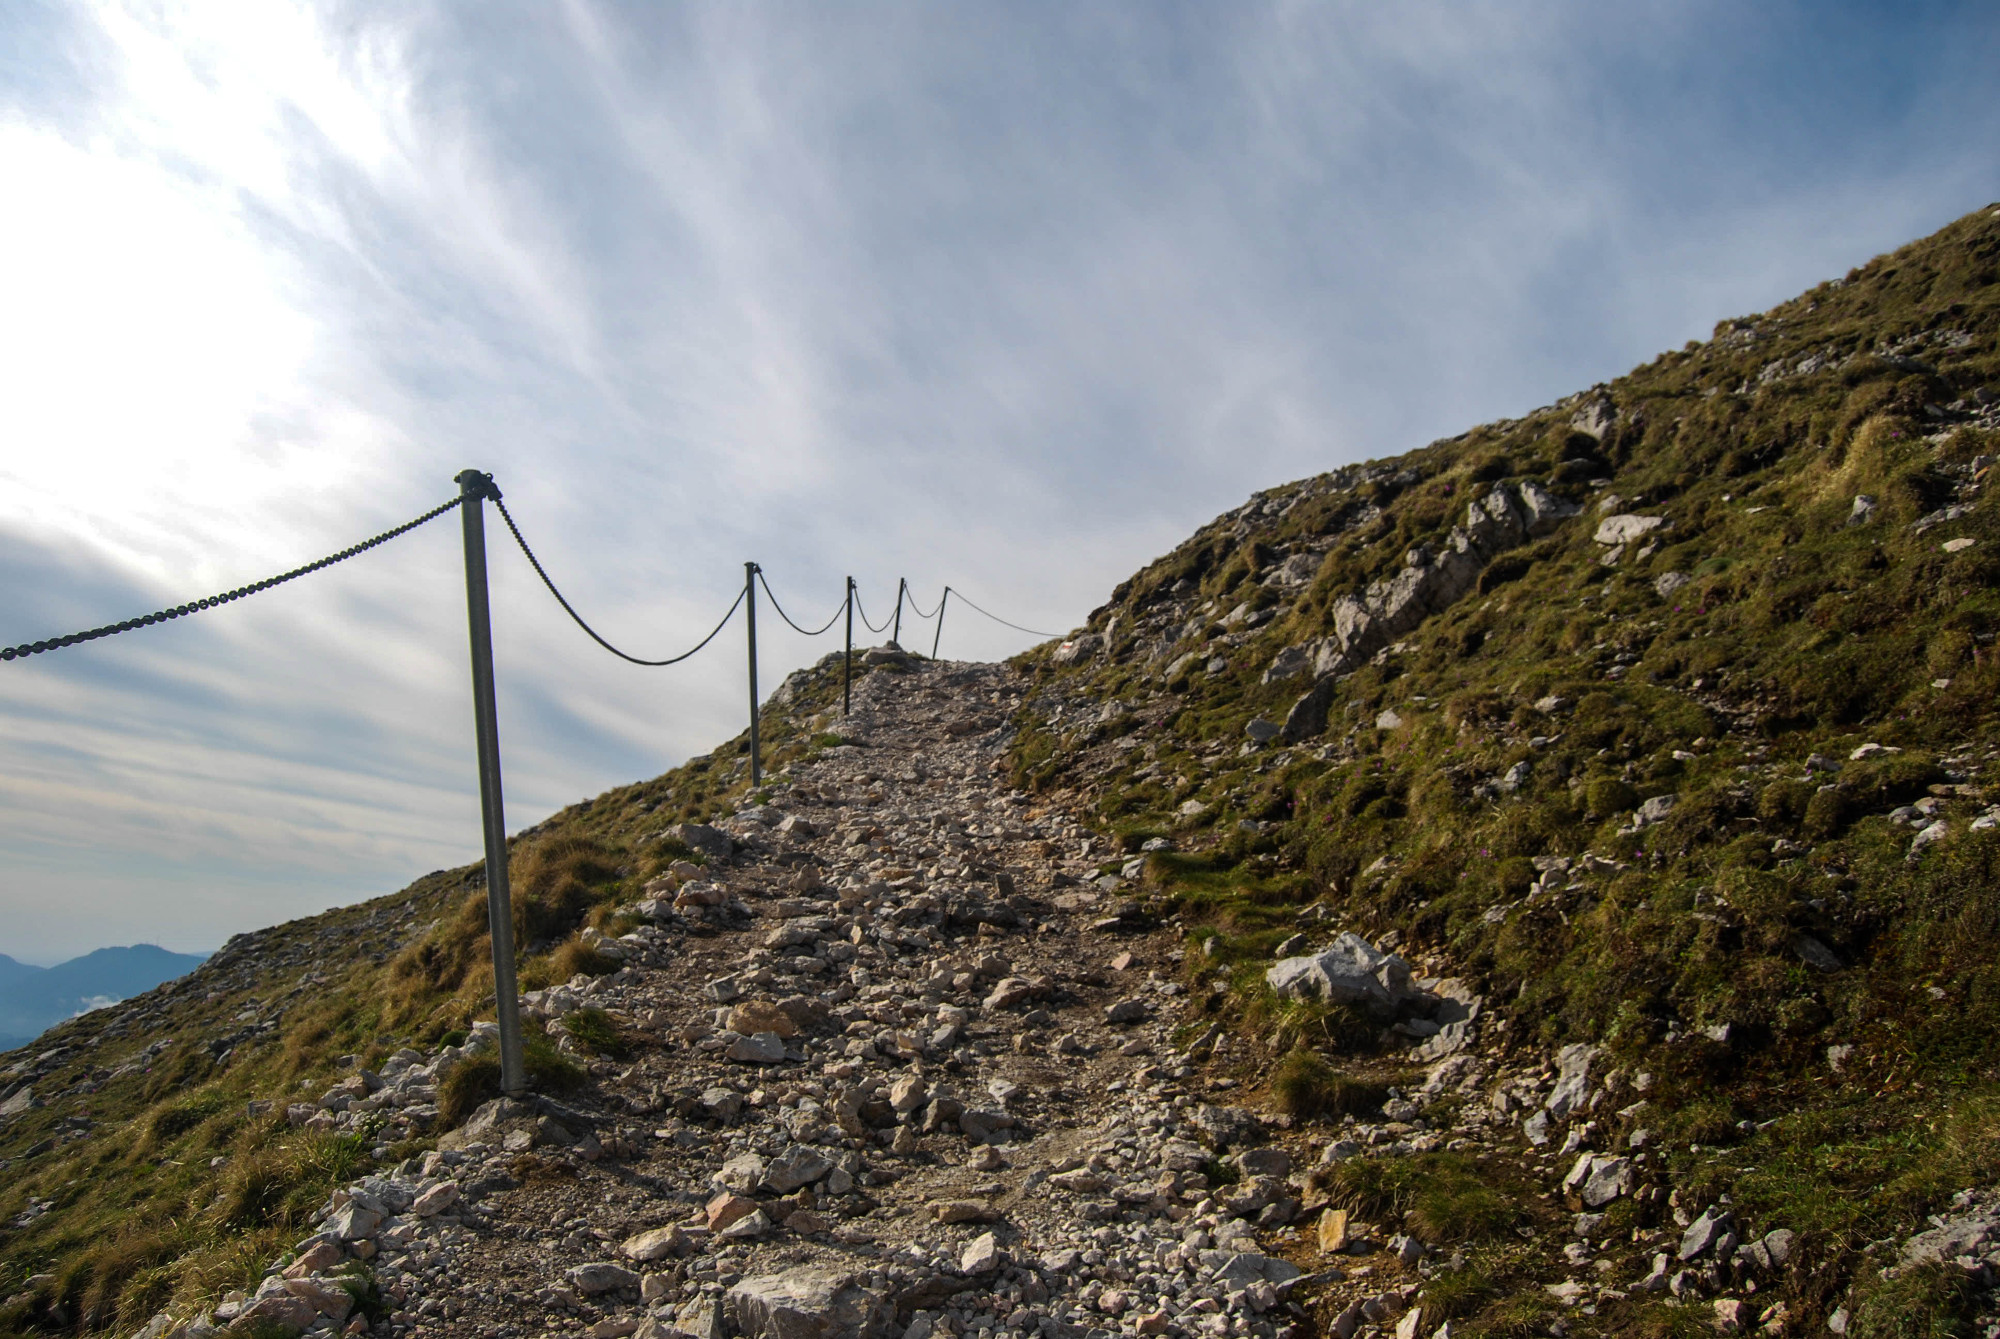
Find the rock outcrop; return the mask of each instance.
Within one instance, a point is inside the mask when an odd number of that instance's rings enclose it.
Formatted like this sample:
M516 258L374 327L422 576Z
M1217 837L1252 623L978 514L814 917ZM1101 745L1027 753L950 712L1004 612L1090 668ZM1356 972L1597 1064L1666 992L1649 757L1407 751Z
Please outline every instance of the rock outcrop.
M1452 605L1474 588L1482 571L1497 555L1547 533L1578 510L1533 481L1496 485L1469 506L1464 522L1453 528L1438 550L1411 549L1400 572L1370 585L1363 596L1341 595L1333 607L1334 636L1306 648L1288 648L1276 658L1266 676L1291 678L1309 659L1315 682L1292 706L1281 729L1287 743L1309 738L1323 731L1337 680L1432 615Z

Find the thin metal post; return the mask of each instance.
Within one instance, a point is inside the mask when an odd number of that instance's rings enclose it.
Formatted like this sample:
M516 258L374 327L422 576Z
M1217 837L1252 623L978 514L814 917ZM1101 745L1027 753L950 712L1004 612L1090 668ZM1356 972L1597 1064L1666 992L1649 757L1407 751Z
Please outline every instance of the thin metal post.
M846 580L847 591L845 608L846 642L843 666L843 718L851 713L851 674L853 654L853 627L855 596L855 581L850 575Z
M467 469L455 477L460 486L469 629L490 933L501 1056L501 1089L509 1096L519 1096L526 1088L519 1013L496 706L483 523L484 501L501 496L490 475Z
M931 654L932 661L936 660L942 629L945 607L952 589L947 585L944 589L940 602L934 639L933 650Z
M894 623L890 640L892 645L900 649L900 620L902 607L907 584L906 579L900 578L895 609Z
M750 766L750 783L753 790L761 784L761 771L759 737L759 698L757 678L756 609L755 580L759 568L756 562L745 562L746 576L748 630L748 676L750 711L749 740Z

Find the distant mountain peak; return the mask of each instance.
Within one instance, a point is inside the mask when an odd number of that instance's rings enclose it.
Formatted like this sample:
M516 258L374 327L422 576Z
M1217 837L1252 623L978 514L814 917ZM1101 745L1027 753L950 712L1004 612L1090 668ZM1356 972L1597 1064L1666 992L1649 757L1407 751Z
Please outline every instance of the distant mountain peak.
M103 947L47 968L22 963L0 953L0 1050L20 1046L60 1021L125 999L194 970L208 955L176 953L153 943Z

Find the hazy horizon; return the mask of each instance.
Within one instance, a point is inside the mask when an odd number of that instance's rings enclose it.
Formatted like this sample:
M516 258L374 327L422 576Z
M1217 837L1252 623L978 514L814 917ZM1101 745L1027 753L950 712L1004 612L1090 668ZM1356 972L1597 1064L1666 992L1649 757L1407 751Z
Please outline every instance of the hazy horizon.
M22 966L34 967L45 971L68 964L95 953L145 948L153 948L180 956L199 956L205 959L213 955L220 947L185 950L172 950L148 940L127 944L115 944L99 945L79 953L46 960L39 960L0 948L0 956Z

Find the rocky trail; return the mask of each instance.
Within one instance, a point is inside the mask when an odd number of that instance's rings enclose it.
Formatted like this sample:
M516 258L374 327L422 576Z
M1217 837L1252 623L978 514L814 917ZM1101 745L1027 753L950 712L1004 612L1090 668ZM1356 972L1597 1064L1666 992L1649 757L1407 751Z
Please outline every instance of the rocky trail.
M346 1279L365 1260L381 1297L374 1333L507 1339L530 1334L876 1339L1174 1336L1450 1335L1450 1324L1426 1320L1420 1287L1464 1259L1391 1218L1374 1224L1331 1204L1325 1171L1345 1161L1451 1151L1540 1185L1545 1210L1518 1233L1567 1277L1548 1291L1586 1314L1634 1289L1725 1293L1717 1314L1738 1326L1759 1313L1739 1296L1784 1273L1792 1234L1744 1240L1725 1205L1614 1234L1604 1209L1626 1199L1658 1222L1671 1210L1649 1175L1643 1075L1604 1074L1595 1048L1513 1057L1476 995L1340 930L1322 907L1269 973L1274 990L1365 1002L1387 1022L1408 1082L1339 1124L1296 1128L1251 1097L1260 1077L1231 1038L1190 1010L1179 927L1154 923L1103 866L1102 840L1073 816L1009 790L996 774L1020 686L1008 667L910 661L861 681L843 742L775 781L769 802L716 827L678 830L706 856L648 884L638 930L596 945L624 967L525 996L525 1020L580 1056L569 1025L601 1009L633 1047L624 1061L590 1060L586 1091L489 1102L430 1151L336 1193L317 1231L272 1265L262 1286L189 1323L159 1316L145 1339L272 1325L294 1333L368 1332ZM308 1128L357 1129L375 1112L420 1129L450 1068L495 1043L491 1023L457 1047L402 1053L288 1113Z
M1003 666L925 665L864 679L842 744L777 785L771 803L707 834L709 866L682 865L641 909L660 920L611 948L635 960L617 973L526 997L531 1026L553 1025L577 1007L602 1007L641 1039L631 1064L595 1064L600 1083L586 1096L489 1103L421 1162L357 1186L286 1268L303 1279L352 1252L373 1258L399 1334L511 1335L550 1330L612 1336L665 1327L695 1334L1032 1334L1071 1326L1273 1334L1293 1320L1282 1299L1302 1270L1251 1249L1257 1228L1206 1197L1212 1143L1248 1159L1230 1204L1276 1228L1298 1212L1285 1155L1251 1116L1196 1103L1169 1037L1181 997L1177 938L1153 931L1133 905L1093 886L1099 839L995 783L995 730L1019 703ZM274 1271L265 1314L298 1322L312 1293Z

